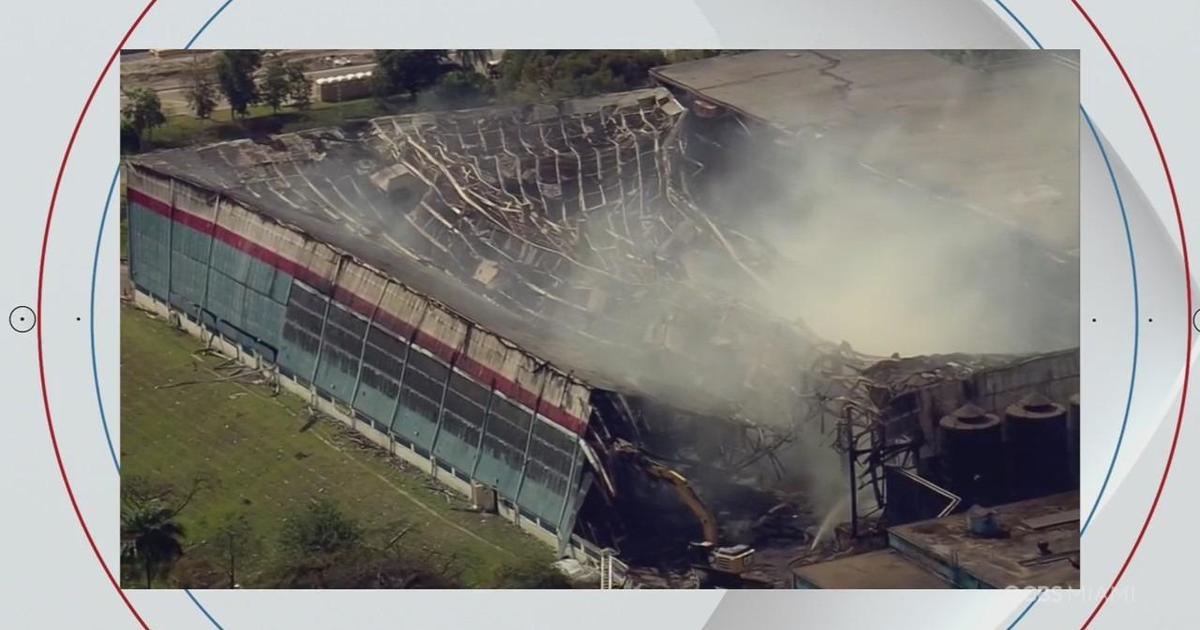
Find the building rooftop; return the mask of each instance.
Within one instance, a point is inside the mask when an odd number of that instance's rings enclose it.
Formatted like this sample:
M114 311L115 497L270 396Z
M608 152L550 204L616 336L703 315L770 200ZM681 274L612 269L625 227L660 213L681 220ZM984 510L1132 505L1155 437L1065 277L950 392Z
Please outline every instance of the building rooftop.
M1080 582L1079 558L1080 544L1079 519L1079 493L1075 491L992 507L1003 535L993 538L980 538L969 533L966 513L894 527L888 530L889 546L928 569L933 570L960 586L992 588L1016 587L1078 587Z
M356 80L363 80L373 77L373 71L361 71L352 73L316 78L315 85L321 85L344 82Z
M1078 150L1079 116L1078 57L1076 51L1007 51L965 60L926 51L794 51L770 50L724 55L657 68L652 73L660 82L706 101L797 135L828 153L845 155L870 175L917 189L1036 236L1062 256L1078 257Z
M928 589L951 588L950 583L931 572L906 559L893 549L885 549L855 555L819 563L795 567L793 571L796 586L803 588L838 589Z

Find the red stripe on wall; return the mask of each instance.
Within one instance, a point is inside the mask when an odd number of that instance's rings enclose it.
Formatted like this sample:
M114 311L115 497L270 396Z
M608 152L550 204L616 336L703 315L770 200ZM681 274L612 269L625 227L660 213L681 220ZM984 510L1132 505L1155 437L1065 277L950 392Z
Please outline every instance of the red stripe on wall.
M264 263L272 266L314 287L327 292L332 288L336 300L369 320L376 304L342 287L332 287L332 282L316 272L271 250L209 220L176 208L143 192L131 188L127 190L129 200L175 222L206 234ZM537 408L539 414L576 434L582 434L587 421L571 414L560 407L539 400L538 395L489 367L467 356L459 354L458 349L423 331L416 331L413 342L448 363L453 362L455 366L483 383L492 383L496 390L531 409ZM384 310L375 313L375 321L403 339L413 334L415 326Z

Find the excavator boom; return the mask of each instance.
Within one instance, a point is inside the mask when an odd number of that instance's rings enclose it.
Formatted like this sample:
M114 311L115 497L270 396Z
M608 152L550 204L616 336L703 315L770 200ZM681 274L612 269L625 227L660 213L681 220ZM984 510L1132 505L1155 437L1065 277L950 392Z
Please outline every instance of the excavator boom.
M718 529L715 516L700 498L685 477L676 471L656 463L643 459L643 468L653 476L670 483L686 506L693 512L700 524L702 529L703 542L713 546L718 544Z

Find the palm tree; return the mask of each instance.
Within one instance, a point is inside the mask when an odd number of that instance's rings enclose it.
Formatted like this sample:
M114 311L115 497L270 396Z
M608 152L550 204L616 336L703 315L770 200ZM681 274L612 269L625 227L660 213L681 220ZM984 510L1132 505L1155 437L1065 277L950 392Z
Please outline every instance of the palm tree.
M134 506L123 512L121 521L122 561L129 566L140 566L145 574L146 588L151 588L153 579L156 575L165 574L169 569L183 554L184 528L174 519L177 512L157 501L153 501L145 504Z

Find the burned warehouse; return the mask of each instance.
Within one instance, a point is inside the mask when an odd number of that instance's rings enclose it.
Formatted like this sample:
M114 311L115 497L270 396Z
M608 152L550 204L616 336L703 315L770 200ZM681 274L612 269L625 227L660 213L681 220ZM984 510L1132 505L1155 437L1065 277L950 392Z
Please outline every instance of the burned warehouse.
M995 99L1026 101L1030 75L1058 77L1069 87L1047 97L1075 117L1077 68L1070 57L1023 54L960 57L924 52L857 53L765 51L729 54L657 68L654 88L558 101L387 116L329 128L147 153L126 159L131 276L136 301L277 381L386 449L576 559L647 585L724 584L792 586L793 567L861 550L907 557L927 581L946 586L1001 586L1004 579L1036 583L1052 565L1055 583L1077 582L1078 542L1028 549L1004 514L1062 528L1078 497L1078 271L1076 117L1059 134L1027 129L1020 141L987 143L972 133L1008 123ZM890 294L877 293L859 260L892 251L867 239L863 223L907 239L891 222L919 225L906 273L896 261L895 299L960 322L961 329L889 314ZM930 555L940 534L986 547L989 527L1007 529L1006 550L1017 567L956 580ZM946 283L922 270L932 225L946 227L947 259L936 267L979 286L969 297L938 293ZM854 336L861 317L881 339L943 334L941 347L916 340L891 347ZM879 305L873 313L837 311L850 297ZM793 255L796 243L823 251L820 257ZM876 203L911 198L901 211ZM829 201L844 189L852 208Z

